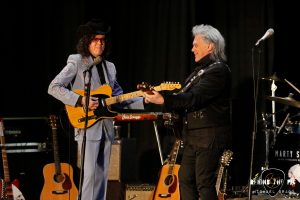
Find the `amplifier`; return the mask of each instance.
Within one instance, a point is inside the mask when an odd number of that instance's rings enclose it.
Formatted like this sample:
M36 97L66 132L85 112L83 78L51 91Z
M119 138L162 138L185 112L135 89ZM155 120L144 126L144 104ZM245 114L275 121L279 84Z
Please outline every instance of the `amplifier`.
M49 124L48 119L47 117L7 117L3 119L5 129L4 133L6 138L6 142L8 143L13 142L42 142L46 141L50 128Z
M153 193L155 189L155 185L145 184L128 184L124 187L126 187L125 198L125 200L151 200L152 198Z
M112 144L111 154L109 167L108 172L108 179L111 180L115 180L120 181L121 177L121 144L122 146L121 140L117 140L114 144Z
M41 152L48 151L48 146L47 148L49 137L49 133L50 129L47 117L8 117L3 119L4 125L5 131L4 129L4 133L6 144L7 153L20 153L37 152Z
M107 191L106 200L125 200L123 199L124 195L124 184L122 182L116 181L108 181Z
M137 172L136 143L136 139L132 138L122 138L124 139L116 140L112 145L112 147L110 161L108 172L108 179L111 181L116 181L129 182L136 181L137 177Z

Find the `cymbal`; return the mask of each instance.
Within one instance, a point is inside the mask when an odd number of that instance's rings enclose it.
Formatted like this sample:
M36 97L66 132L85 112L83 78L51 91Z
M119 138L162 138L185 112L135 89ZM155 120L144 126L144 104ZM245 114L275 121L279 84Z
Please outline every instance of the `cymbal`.
M276 73L274 73L274 74L268 77L263 77L260 79L272 81L274 80L275 81L283 81L277 77Z
M273 101L287 105L289 105L295 107L300 108L300 101L297 101L291 97L287 96L289 97L279 97L267 96L266 98Z

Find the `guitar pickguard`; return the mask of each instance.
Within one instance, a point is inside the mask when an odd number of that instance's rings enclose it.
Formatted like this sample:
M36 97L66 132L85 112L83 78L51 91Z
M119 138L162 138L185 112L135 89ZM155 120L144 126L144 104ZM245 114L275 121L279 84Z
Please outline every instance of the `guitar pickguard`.
M4 183L6 182L2 179L1 178L0 187L0 199L3 200L25 200L25 198L20 190L14 184L10 183Z

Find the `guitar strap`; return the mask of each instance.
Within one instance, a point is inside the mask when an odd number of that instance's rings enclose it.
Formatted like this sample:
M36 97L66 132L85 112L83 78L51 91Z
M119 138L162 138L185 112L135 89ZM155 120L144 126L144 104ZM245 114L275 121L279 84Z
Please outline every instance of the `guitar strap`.
M100 80L100 84L102 85L106 83L105 79L104 70L105 67L105 70L107 72L107 66L105 61L104 58L101 62L96 65L97 71L99 75ZM70 86L72 89L75 80L78 75L78 73L75 78L74 76L74 79L70 82ZM107 73L108 80L109 83L110 81L109 76ZM104 69L102 66L102 62L104 67Z
M107 68L105 60L103 61L103 60L98 64L96 65L98 73L100 77L99 76L100 80L100 81L102 85L106 83L105 78L104 71L104 67L106 72L107 72ZM107 73L107 76L109 79L108 75ZM103 63L103 66L102 64Z
M218 63L219 62L216 62L212 63L212 64L205 68L205 70L200 66L195 68L194 72L185 80L185 84L184 86L177 94L185 92L193 85L200 80L201 77L207 69L214 65Z

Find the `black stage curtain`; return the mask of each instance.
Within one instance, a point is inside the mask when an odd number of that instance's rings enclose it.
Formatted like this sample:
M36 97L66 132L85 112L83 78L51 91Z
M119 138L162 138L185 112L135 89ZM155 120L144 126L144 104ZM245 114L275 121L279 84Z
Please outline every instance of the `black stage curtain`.
M76 37L76 30L78 26L93 17L102 17L109 21L112 27L111 38L111 53L108 59L114 62L117 68L119 81L125 92L135 91L138 83L147 82L154 86L166 81L181 82L193 68L193 57L191 51L192 38L191 31L192 27L197 24L210 24L218 28L225 38L228 63L232 71L233 78L232 95L232 110L234 145L234 159L231 164L233 185L246 185L248 180L253 127L254 99L253 88L255 82L258 86L257 116L260 121L262 112L270 112L271 102L264 99L264 95L270 95L270 81L262 80L261 77L268 77L275 73L281 78L286 78L298 86L297 64L296 51L290 49L299 47L295 32L297 5L292 1L253 0L249 1L219 0L204 1L200 0L157 0L137 1L133 0L121 1L97 1L79 0L74 2L46 0L38 2L29 0L17 3L12 1L3 3L1 15L1 36L2 60L0 84L1 89L0 108L0 117L35 116L47 116L52 113L59 115L63 112L63 105L47 94L47 88L49 83L65 64L68 54L75 53ZM151 122L137 125L132 136L139 138L138 150L143 151L150 149L157 151L156 140ZM264 153L264 133L259 123L255 132L258 136L255 142L255 160L254 172L258 171L265 161ZM276 96L287 96L289 92L298 93L284 82L278 82ZM276 31L273 36L263 42L259 48L254 48L255 42L264 35L268 28L272 28ZM149 111L160 111L160 107L154 106L149 106ZM165 129L160 128L160 134L169 135ZM160 168L159 157L154 165L156 168ZM278 126L282 121L283 115L278 118ZM276 104L279 109L285 105Z

